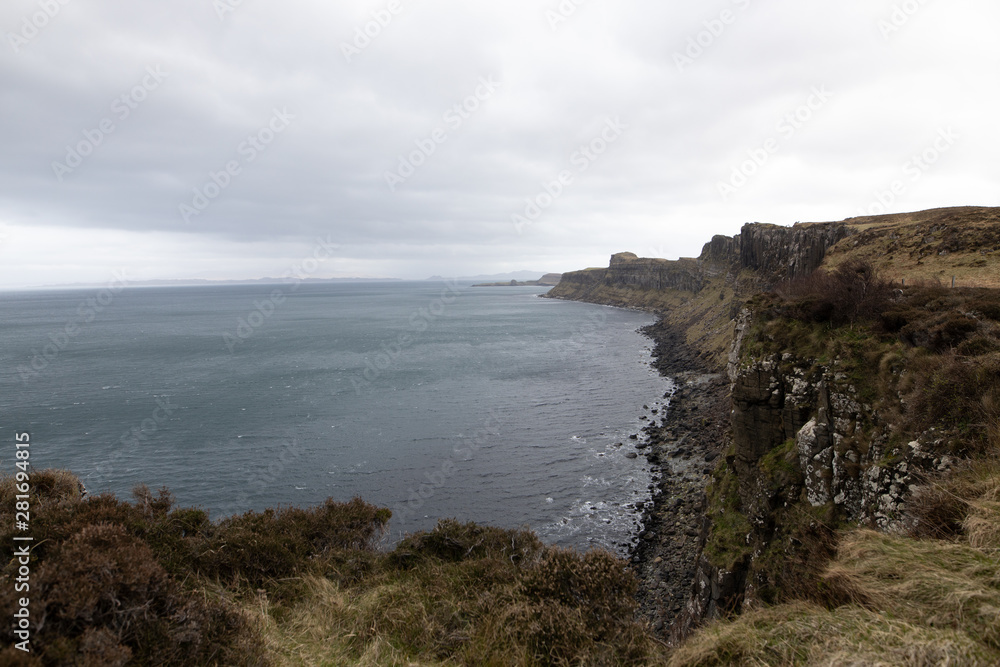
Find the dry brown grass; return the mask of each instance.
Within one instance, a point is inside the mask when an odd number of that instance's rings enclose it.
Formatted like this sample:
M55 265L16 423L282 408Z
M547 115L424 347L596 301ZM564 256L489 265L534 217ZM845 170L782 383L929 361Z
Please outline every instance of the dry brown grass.
M853 218L846 221L857 232L836 245L823 263L825 267L832 268L849 259L860 259L869 261L881 268L886 275L898 281L904 279L909 284L919 280L939 281L949 286L954 275L958 286L1000 288L1000 208L976 207L956 207L893 215Z
M672 655L668 663L669 667L707 667L720 666L775 667L788 665L882 667L930 667L940 665L983 666L994 665L1000 654L990 651L963 633L950 629L920 625L857 606L847 606L832 610L813 604L798 602L747 614L733 622L716 623L702 630Z
M506 531L445 520L432 532L415 535L386 557L363 579L350 584L338 584L336 573L306 579L306 595L285 609L258 605L271 654L277 664L456 665L629 665L662 664L666 652L634 618L635 580L621 561L600 550L583 554L541 546L532 534L521 531Z

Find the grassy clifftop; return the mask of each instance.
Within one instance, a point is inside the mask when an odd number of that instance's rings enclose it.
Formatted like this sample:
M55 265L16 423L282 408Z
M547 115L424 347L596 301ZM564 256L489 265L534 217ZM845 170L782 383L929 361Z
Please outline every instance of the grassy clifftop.
M953 276L959 286L1000 288L1000 209L980 207L939 208L915 213L849 219L845 221L853 234L832 249L824 262L824 266L831 268L851 259L867 260L894 279L910 281L931 280L950 285Z
M34 542L30 557L32 654L16 650L12 624L1 630L0 664L23 665L781 665L1000 665L1000 290L1000 210L965 207L785 228L752 225L745 238L715 237L698 259L670 262L617 254L610 267L568 274L552 295L655 310L680 329L704 358L730 370L734 388L732 445L715 467L706 496L698 580L693 582L689 613L708 599L716 620L670 649L636 618L636 579L625 563L601 551L582 554L544 546L532 533L441 521L435 530L407 537L391 551L378 548L390 511L357 501L243 514L214 522L202 510L176 507L170 493L138 487L130 503L110 495L85 497L78 479L66 471L34 471L28 481ZM19 479L0 477L0 607L11 612L20 605L14 583L20 567L12 538Z

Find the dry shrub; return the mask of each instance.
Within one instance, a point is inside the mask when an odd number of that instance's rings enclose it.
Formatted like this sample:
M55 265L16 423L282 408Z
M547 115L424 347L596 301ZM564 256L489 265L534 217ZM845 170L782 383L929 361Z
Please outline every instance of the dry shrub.
M44 663L36 656L17 649L12 646L8 646L0 651L0 665L7 667L43 667Z
M970 359L952 355L930 355L914 357L909 364L907 382L902 387L905 393L908 418L919 432L932 426L971 428L967 436L972 449L981 448L987 440L989 427L994 418L990 406L1000 391L1000 353Z
M954 311L945 311L944 313L925 315L921 318L909 322L899 330L900 338L908 344L940 352L952 349L962 344L979 330L979 322L975 319Z
M607 652L607 662L597 661L587 664L631 664L647 655L649 640L634 621L636 581L623 562L605 551L591 551L582 555L571 550L548 548L538 563L526 572L518 589L527 602L511 609L510 617L520 639L540 664L579 664L584 658L595 659L595 653Z
M957 348L957 352L961 355L970 357L981 356L1000 351L1000 341L994 338L986 336L975 336L960 343Z
M900 291L901 296L882 313L880 320L883 330L888 333L898 333L901 340L912 346L922 347L938 352L956 349L963 355L974 356L985 354L1000 348L1000 330L994 320L1000 312L1000 290L961 288L951 289L936 286L932 287L910 287Z
M410 567L428 557L449 562L457 562L470 559L499 559L518 564L536 559L543 549L543 545L533 532L526 530L508 530L469 523L463 524L452 519L439 520L433 531L416 533L405 538L399 543L391 556L392 562L398 567Z
M637 583L633 574L625 569L624 563L607 552L596 550L581 555L575 551L557 548L549 548L537 566L528 571L522 585L523 592L530 600L540 602L553 601L565 606L583 609L589 622L600 632L602 626L610 628L613 623L630 617L635 607L634 595L637 588Z
M556 604L536 604L523 604L509 609L504 619L509 628L514 629L515 637L512 642L523 643L527 652L532 658L532 664L547 665L577 665L590 653L588 631L587 625L580 610Z
M969 543L973 547L985 551L1000 551L1000 503L996 500L981 500L970 503L970 511L963 522L963 526ZM998 479L997 489L1000 489L1000 479ZM994 497L1000 496L1000 493L993 493Z
M193 586L190 564L191 545L170 507L172 499L165 491L156 496L137 488L137 505L125 503L108 494L84 498L79 480L69 472L48 470L30 474L33 537L31 595L33 645L46 665L176 664L259 664L263 649L258 628L234 608L214 600ZM13 609L17 595L11 582L19 562L11 556L12 502L0 505L0 553L5 564L0 579L0 607ZM13 477L0 478L0 498L6 498L15 487ZM184 573L184 579L177 578L165 564L172 559L174 568ZM14 643L9 627L0 630L3 641Z
M805 277L797 278L779 285L775 290L789 303L791 315L798 319L815 322L830 322L836 326L876 320L891 302L892 292L892 283L881 276L878 270L871 263L861 260L849 260L830 272L820 269Z
M372 540L380 534L392 514L388 509L375 507L356 498L347 503L339 503L329 499L322 505L306 509L293 507L267 510L261 513L249 512L226 519L210 531L193 566L198 572L228 585L246 584L255 588L272 585L279 580L304 572L316 558L344 550L372 550Z
M258 664L262 648L254 627L238 612L185 590L159 564L150 548L120 525L102 523L86 526L34 564L32 580L33 644L47 665L123 665L131 661L138 664L210 664L214 659L229 664ZM4 599L5 606L14 600Z
M968 307L974 312L981 317L995 321L1000 323L1000 290L981 290L976 298L969 302Z
M935 479L925 486L914 489L908 504L908 511L914 522L910 532L913 537L947 540L954 539L962 535L964 522L968 514L968 502L958 496L940 479Z

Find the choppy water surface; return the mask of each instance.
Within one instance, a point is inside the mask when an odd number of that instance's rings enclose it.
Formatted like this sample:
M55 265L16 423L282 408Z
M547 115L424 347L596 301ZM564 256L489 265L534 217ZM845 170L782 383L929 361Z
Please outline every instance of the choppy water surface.
M30 430L34 466L68 468L79 474L91 492L110 490L125 496L136 483L169 487L181 504L208 508L213 517L276 505L304 505L356 496L393 509L392 534L430 528L438 518L449 517L511 527L530 525L548 542L583 548L594 544L613 548L631 539L635 506L648 500L649 471L641 458L628 460L629 434L638 432L643 405L660 406L670 384L649 368L650 341L635 331L652 316L618 309L538 298L544 288L485 288L422 282L272 286L130 288L111 296L98 290L0 293L0 433ZM12 470L11 456L0 455L5 470Z

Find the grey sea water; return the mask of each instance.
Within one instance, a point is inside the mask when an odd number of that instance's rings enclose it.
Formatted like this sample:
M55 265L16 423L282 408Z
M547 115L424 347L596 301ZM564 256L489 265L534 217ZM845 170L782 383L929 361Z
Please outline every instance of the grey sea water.
M437 519L450 517L508 527L531 526L547 542L580 548L596 545L619 550L635 533L635 508L649 500L650 471L642 458L627 459L645 405L661 408L671 384L649 367L651 342L636 329L653 321L651 315L587 304L538 298L545 288L415 282L143 288L131 288L115 293L92 290L36 291L0 294L0 435L0 468L13 470L13 432L31 431L33 466L69 468L81 477L91 494L110 490L126 498L134 484L169 487L180 505L207 508L214 519L250 509L360 498L394 509L391 536L433 527Z

